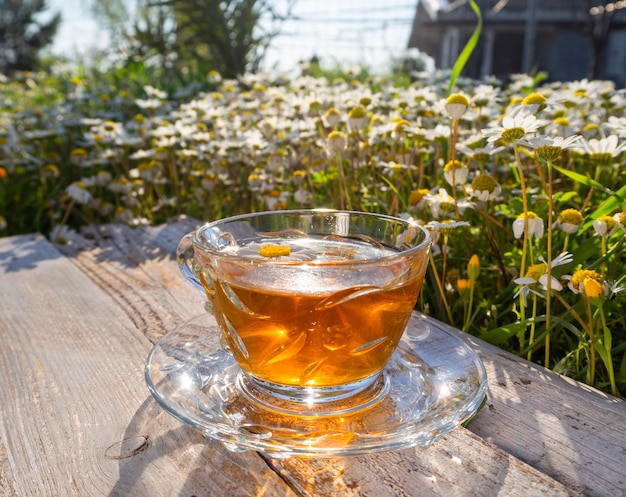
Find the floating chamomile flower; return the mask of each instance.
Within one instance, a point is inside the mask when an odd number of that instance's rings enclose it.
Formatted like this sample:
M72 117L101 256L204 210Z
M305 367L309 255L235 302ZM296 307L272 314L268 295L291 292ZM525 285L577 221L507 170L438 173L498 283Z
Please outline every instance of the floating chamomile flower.
M481 201L490 201L496 199L501 192L501 187L491 175L485 174L481 174L473 179L471 185L467 191L469 195L476 198Z
M562 231L567 234L572 234L577 232L581 227L584 221L584 219L581 213L575 209L564 209L558 216L556 224L558 228Z
M529 211L526 216L525 214L520 214L517 219L513 223L513 230L515 238L518 239L524 234L526 219L528 224L528 237L542 238L544 233L544 221L534 213Z

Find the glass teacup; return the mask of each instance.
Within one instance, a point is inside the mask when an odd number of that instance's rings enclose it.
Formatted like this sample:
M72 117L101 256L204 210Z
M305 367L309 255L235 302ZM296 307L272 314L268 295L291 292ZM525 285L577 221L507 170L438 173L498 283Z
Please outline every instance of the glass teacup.
M384 367L389 361L405 329L421 289L427 266L431 241L427 230L415 223L383 215L359 212L324 210L297 210L265 212L238 216L212 222L183 237L177 249L178 262L186 279L205 292L222 334L222 344L234 357L242 371L238 381L247 395L266 407L283 412L310 413L348 411L372 405L385 393Z

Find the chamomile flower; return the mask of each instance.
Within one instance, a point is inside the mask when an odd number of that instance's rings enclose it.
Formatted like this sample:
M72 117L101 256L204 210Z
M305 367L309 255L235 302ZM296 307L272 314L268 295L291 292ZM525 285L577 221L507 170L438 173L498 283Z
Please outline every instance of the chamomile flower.
M573 148L577 146L581 142L582 138L580 135L573 135L568 137L554 136L544 136L534 137L527 139L523 139L518 142L521 145L527 148L535 150L539 159L546 161L553 162L560 160L562 151L566 149Z
M596 233L601 236L610 236L615 233L619 225L618 221L613 217L605 215L606 216L601 216L597 219L593 221L593 226Z
M346 147L346 139L345 134L339 131L333 131L328 135L327 142L327 149L329 157L335 157L339 153L343 151Z
M469 171L467 165L457 160L452 160L445 164L444 169L444 177L450 186L462 185L466 183Z
M348 124L349 128L353 131L360 131L364 129L367 125L368 121L368 117L364 107L360 106L355 106L349 111L348 118Z
M449 96L445 101L444 107L450 118L457 120L460 119L469 107L470 103L468 98L464 95L460 93L454 93Z
M451 197L445 189L440 188L436 194L431 193L426 197L432 216L436 219L438 219L446 214L455 212L455 201L453 197ZM462 216L467 208L472 208L474 205L469 201L465 199L457 200L456 207Z
M584 219L581 213L574 209L566 209L559 213L557 220L555 224L560 230L567 234L573 234L577 232L582 226Z
M428 201L427 197L429 193L429 189L418 189L411 192L408 199L408 205L413 208L420 210L426 207Z
M473 179L471 185L467 190L468 195L474 197L483 202L494 200L500 195L502 189L493 176L486 174L481 174Z
M616 213L613 217L613 219L617 222L619 226L622 230L626 231L626 211L621 211L623 212Z
M71 184L67 187L65 191L67 195L73 199L76 203L81 204L87 204L91 199L91 193L87 189L86 185L81 182L76 181Z
M542 238L544 233L544 221L534 213L529 211L526 216L522 212L513 223L513 230L515 238L517 239L521 238L524 233L527 218L528 232L529 237Z
M537 131L541 126L541 122L537 120L535 115L516 109L505 115L502 120L501 126L495 126L482 131L488 142L491 143L501 140L508 142L516 142L524 138L528 135Z
M626 142L619 144L617 135L611 135L605 138L584 140L583 143L585 151L593 161L602 166L606 166L611 164L613 159L622 153L622 151L626 150Z
M550 283L550 291L561 291L563 287L559 280L552 275L548 278L548 267L553 268L571 263L573 259L573 255L566 251L560 254L552 260L549 266L543 257L539 257L541 264L533 264L528 268L525 276L514 280L520 287L514 296L514 298L521 296L525 306L527 302L527 296L531 293L541 297L545 297L544 293L548 287L548 280Z
M597 292L598 285L602 288L602 294L606 297L609 293L609 287L606 283L604 277L599 272L592 270L581 269L573 273L567 286L576 294L582 293L584 295L590 297L598 297ZM589 292L585 291L588 286L589 288Z

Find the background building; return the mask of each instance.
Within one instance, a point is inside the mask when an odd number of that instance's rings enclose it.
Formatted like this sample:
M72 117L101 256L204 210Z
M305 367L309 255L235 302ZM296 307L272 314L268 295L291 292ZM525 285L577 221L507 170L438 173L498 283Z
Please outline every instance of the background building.
M475 0L483 15L483 31L478 45L462 74L474 78L492 75L505 79L511 73L546 71L550 80L571 81L585 78L596 79L611 79L621 86L626 83L626 1L602 2L595 0ZM408 44L433 57L438 68L445 69L452 67L456 59L475 29L477 18L467 0L446 1L419 0Z

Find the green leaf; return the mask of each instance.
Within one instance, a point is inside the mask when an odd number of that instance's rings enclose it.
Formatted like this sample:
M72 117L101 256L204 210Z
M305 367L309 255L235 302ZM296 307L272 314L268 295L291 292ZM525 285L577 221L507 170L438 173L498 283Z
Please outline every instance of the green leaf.
M609 195L613 195L615 193L613 191L603 186L603 185L587 176L573 171L556 166L553 166L553 168L560 172L560 173L581 184L598 189L605 192Z
M593 219L597 219L604 215L608 215L614 211L617 208L626 203L626 185L623 185L618 191L613 193L611 197L607 199L599 205L597 209L589 216Z
M451 73L449 86L448 89L448 95L451 94L457 79L464 67L467 61L473 52L476 46L482 31L482 15L480 9L476 4L474 0L469 0L470 6L474 11L478 19L477 25L471 37L456 60Z
M557 205L560 207L571 202L579 196L577 192L571 191L565 192L557 192L553 197L555 205Z
M480 336L480 338L494 345L499 345L504 343L511 338L515 336L520 332L524 331L528 326L528 322L524 321L525 322L516 322L508 325L493 329Z

